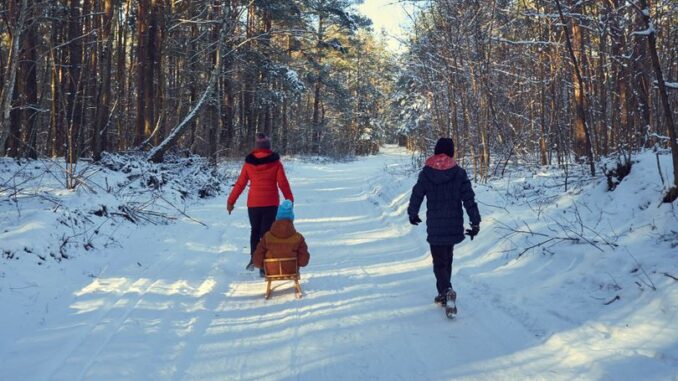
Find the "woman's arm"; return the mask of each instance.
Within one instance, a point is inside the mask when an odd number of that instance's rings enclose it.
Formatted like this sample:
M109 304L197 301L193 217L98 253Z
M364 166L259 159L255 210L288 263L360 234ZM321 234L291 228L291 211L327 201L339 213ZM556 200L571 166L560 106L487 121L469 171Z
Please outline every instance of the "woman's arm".
M462 180L460 189L461 195L461 199L468 215L472 225L477 225L481 222L481 218L477 204L475 201L475 195L473 191L471 183L465 170L462 170Z
M227 205L234 205L238 198L244 190L249 180L247 168L247 163L242 168L241 172L229 196L227 201Z
M277 172L277 178L276 178L278 186L282 192L285 199L289 200L294 202L294 198L287 178L282 164L281 162Z
M414 186L412 190L407 211L411 220L414 217L418 216L419 211L424 198L426 194L426 190L424 186L422 177L424 176L422 171L419 175L417 183Z

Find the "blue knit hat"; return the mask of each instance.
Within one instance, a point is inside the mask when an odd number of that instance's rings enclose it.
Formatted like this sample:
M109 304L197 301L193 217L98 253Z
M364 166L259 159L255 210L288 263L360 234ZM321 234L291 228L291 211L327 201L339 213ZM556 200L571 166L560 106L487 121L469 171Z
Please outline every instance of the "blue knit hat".
M293 204L290 200L284 200L278 208L276 216L276 220L288 219L293 221L294 219Z

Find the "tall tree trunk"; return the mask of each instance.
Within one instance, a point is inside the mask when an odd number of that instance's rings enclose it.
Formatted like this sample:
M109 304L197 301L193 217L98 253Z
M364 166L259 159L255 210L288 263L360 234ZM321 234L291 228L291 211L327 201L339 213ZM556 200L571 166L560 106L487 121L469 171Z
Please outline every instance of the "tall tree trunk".
M545 77L544 73L545 69L544 64L540 62L539 65L539 80L542 85L540 87L540 135L539 141L540 157L541 165L545 165L549 164L547 153L547 137L546 133L547 129L546 124L546 90Z
M116 101L121 112L116 113L114 118L116 126L117 143L115 146L119 150L123 150L129 147L132 137L136 135L136 129L127 128L129 119L127 115L131 113L130 100L130 86L131 80L134 76L127 67L127 53L128 23L124 20L129 20L132 10L132 0L128 0L120 5L124 8L124 17L115 18L120 20L117 26L117 30L118 36L116 44L116 79L115 83L116 89L115 93L116 97Z
M633 148L634 112L633 99L629 85L632 81L631 68L635 67L632 61L625 57L626 45L626 32L622 26L620 15L622 0L607 0L605 4L609 18L610 28L609 36L611 40L610 62L612 83L609 87L611 91L610 106L610 126L607 136L608 146L615 147L621 151L628 151Z
M313 105L312 122L313 134L312 136L313 150L316 154L320 154L321 149L320 145L321 141L320 108L321 98L322 68L322 46L324 35L324 20L322 15L319 15L318 22L318 35L316 48L317 64L318 65L317 76L315 80L314 91Z
M648 62L649 55L644 36L634 36L635 43L632 55L630 61L630 66L633 71L631 84L637 113L633 113L637 122L633 124L637 127L632 132L632 148L639 148L644 146L648 140L651 123L650 97L651 85L648 80L651 74L647 67L653 64ZM642 15L638 15L635 22L629 24L632 29L638 29L647 27ZM658 119L657 128L662 124Z
M22 112L24 131L21 137L24 144L22 151L24 157L35 159L38 157L37 137L38 97L37 66L37 55L36 51L37 43L37 22L33 22L27 31L22 56L22 72L24 76L24 93L27 105Z
M28 4L27 0L21 0L21 6L17 11L16 6L16 0L10 0L9 4L10 6L8 11L10 20L16 20L11 31L11 46L9 56L9 63L3 76L5 79L0 96L0 104L2 115L0 127L0 157L6 154L5 147L5 143L9 134L10 122L10 116L12 108L12 101L14 98L14 93L19 62L20 40L25 27L25 23L28 10Z
M110 118L111 86L110 80L111 76L112 44L111 32L112 24L112 0L103 0L103 12L100 17L99 26L99 36L101 39L101 55L99 60L100 66L99 70L101 84L98 93L98 97L95 122L95 127L93 131L92 144L92 151L94 161L100 161L102 150L107 146L107 130Z
M67 147L66 152L67 162L71 164L76 163L78 156L77 138L80 131L82 119L82 99L81 95L82 77L82 44L81 40L82 32L80 17L80 9L81 5L80 0L69 0L68 40L69 44L66 81L67 81L67 126L66 143Z
M77 134L77 153L78 157L82 156L86 151L90 149L91 145L85 145L86 138L91 138L93 128L97 125L95 117L97 93L97 62L98 58L97 51L97 31L95 25L96 16L94 10L94 2L97 0L82 0L81 19L82 61L82 66L80 75L81 81L80 80L81 93L80 97L81 117L80 127Z
M52 20L52 26L50 44L50 93L51 97L50 108L50 134L51 136L50 153L52 157L59 157L65 155L64 146L64 124L62 102L62 86L61 79L63 75L62 63L62 53L54 48L59 44L60 38L61 23L60 18L55 16Z
M582 59L583 55L581 49L583 45L583 38L581 29L573 16L570 15L572 36L568 44L572 53L572 61L574 68L573 73L573 77L574 98L576 103L576 107L574 137L574 150L577 156L583 156L587 154L586 142L586 135L587 123L586 119L587 109L585 93L585 85L583 81L583 69ZM574 9L571 5L569 13L574 14L581 13L581 7L576 5ZM564 23L566 21L560 20Z
M147 110L148 107L146 103L149 97L147 93L151 91L147 87L148 83L147 79L148 71L149 59L148 55L149 51L149 26L150 0L138 0L137 17L137 31L138 35L137 44L136 77L136 116L135 127L134 146L140 146L146 137L145 132L151 128Z
M148 19L146 38L146 48L145 55L146 59L143 64L144 74L144 98L143 121L143 134L144 138L150 137L154 129L156 118L155 91L156 63L159 59L156 35L158 30L158 2L162 0L150 0L150 9L147 15Z
M607 56L607 31L599 35L599 47L600 55L597 67L597 90L599 95L598 108L599 112L598 121L598 128L596 134L597 137L596 142L597 152L607 155L608 151L607 144L607 138L608 120L607 116L608 96L607 91L608 87L606 78L609 77L607 74L608 61Z
M7 67L3 49L0 49L0 106L1 108L2 103L2 99L3 87L5 84L5 72L4 68L6 68ZM1 113L1 109L0 108L0 113ZM1 114L0 115L0 120L1 118ZM1 135L1 130L0 132ZM0 128L1 129L1 125Z
M586 121L586 103L585 86L582 75L577 56L579 53L575 52L566 21L563 14L561 5L559 0L555 0L560 19L564 29L566 44L574 69L574 74L575 78L574 85L574 90L576 109L575 136L575 152L577 156L587 155L590 167L591 175L595 176L595 165L593 160L593 156L590 133ZM581 45L581 32L576 22L572 18L572 25L574 40L578 42L577 47ZM575 10L570 9L570 13L576 13Z
M281 150L284 155L288 152L289 134L288 110L288 101L286 96L283 100L281 115L282 119L281 132Z
M12 101L13 106L10 112L10 118L9 133L5 143L5 151L7 156L12 157L18 157L18 148L20 143L21 123L22 116L21 103L22 96L24 89L24 73L22 73L22 68L24 65L20 64L17 72L17 76Z
M219 113L219 106L220 100L218 95L219 85L222 81L217 81L215 88L215 96L208 99L207 111L208 117L207 121L208 141L208 158L210 162L216 164L217 160L217 154L219 146L221 119ZM216 2L212 10L213 14L212 18L217 20L221 13L220 4ZM216 50L210 54L210 56L212 67L215 67L219 62L218 51ZM211 33L211 40L218 43L220 31L218 27L214 27ZM221 71L218 75L221 76Z
M222 125L223 125L221 141L225 143L229 149L233 147L235 133L234 135L235 101L233 91L233 86L230 79L225 76L222 85L224 96L224 106L222 109Z
M153 134L153 141L155 145L159 144L164 138L165 134L163 114L163 107L165 86L162 68L163 62L164 12L164 0L152 0L152 7L150 35L149 38L152 42L150 53L151 56L149 72L150 79L148 83L151 90L149 97L150 103L145 106L150 107L148 118L150 121L150 127L145 131L147 138Z
M192 23L190 29L190 38L189 47L186 52L187 53L186 58L188 68L189 84L189 99L188 104L191 105L195 104L198 98L197 81L195 77L197 70L197 48L196 50L198 35L198 26L194 23ZM196 129L196 122L197 116L190 121L189 131L190 129L190 135L188 139L188 147L193 147L195 141ZM189 13L191 16L196 12L194 8L195 2L194 0L190 0L188 5Z
M671 109L662 70L657 51L656 44L656 32L650 14L649 0L639 0L641 10L641 14L645 23L649 51L657 83L659 88L659 92L664 113L663 114L665 121L667 131L669 135L672 155L674 173L674 186L678 189L678 143Z

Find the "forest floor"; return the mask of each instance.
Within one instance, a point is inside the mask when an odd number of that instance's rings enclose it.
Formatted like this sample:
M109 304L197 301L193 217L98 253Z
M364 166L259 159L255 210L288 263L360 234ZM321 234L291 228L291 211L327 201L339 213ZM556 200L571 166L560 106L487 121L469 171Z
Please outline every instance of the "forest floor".
M474 185L483 220L479 236L455 246L453 283L458 295L459 316L450 321L433 301L435 285L424 225L409 226L405 211L416 176L409 153L389 145L379 155L338 163L290 158L284 161L295 196L296 227L306 238L312 258L308 267L302 269L303 298L296 300L290 283L276 283L271 300L264 300L264 283L257 273L245 271L249 250L249 228L244 194L230 217L225 210L225 194L188 203L170 224L116 222L106 227L115 240L71 247L67 259L49 259L58 246L35 243L46 237L58 238L75 229L46 216L55 213L55 198L76 197L96 212L106 193L51 191L22 202L5 187L0 204L0 307L0 380L336 380L500 380L638 380L678 380L678 233L675 206L660 203L663 187L653 153L644 153L614 192L607 192L605 178L584 181L571 173L567 192L561 172L555 169L515 169L501 179ZM670 184L670 157L660 157L665 179Z

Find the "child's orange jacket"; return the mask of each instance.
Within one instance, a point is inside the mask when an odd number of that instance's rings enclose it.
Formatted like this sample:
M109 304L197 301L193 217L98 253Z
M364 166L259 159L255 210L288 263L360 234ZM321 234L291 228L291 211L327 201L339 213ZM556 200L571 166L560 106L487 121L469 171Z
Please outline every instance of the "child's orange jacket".
M253 265L258 268L263 268L265 258L279 258L296 257L298 266L303 267L309 263L310 255L304 237L296 231L291 220L284 219L275 221L270 229L260 241L253 255ZM288 263L282 262L284 274L295 273L297 269L292 268L292 263ZM279 275L279 270L277 265L265 268L267 275Z

